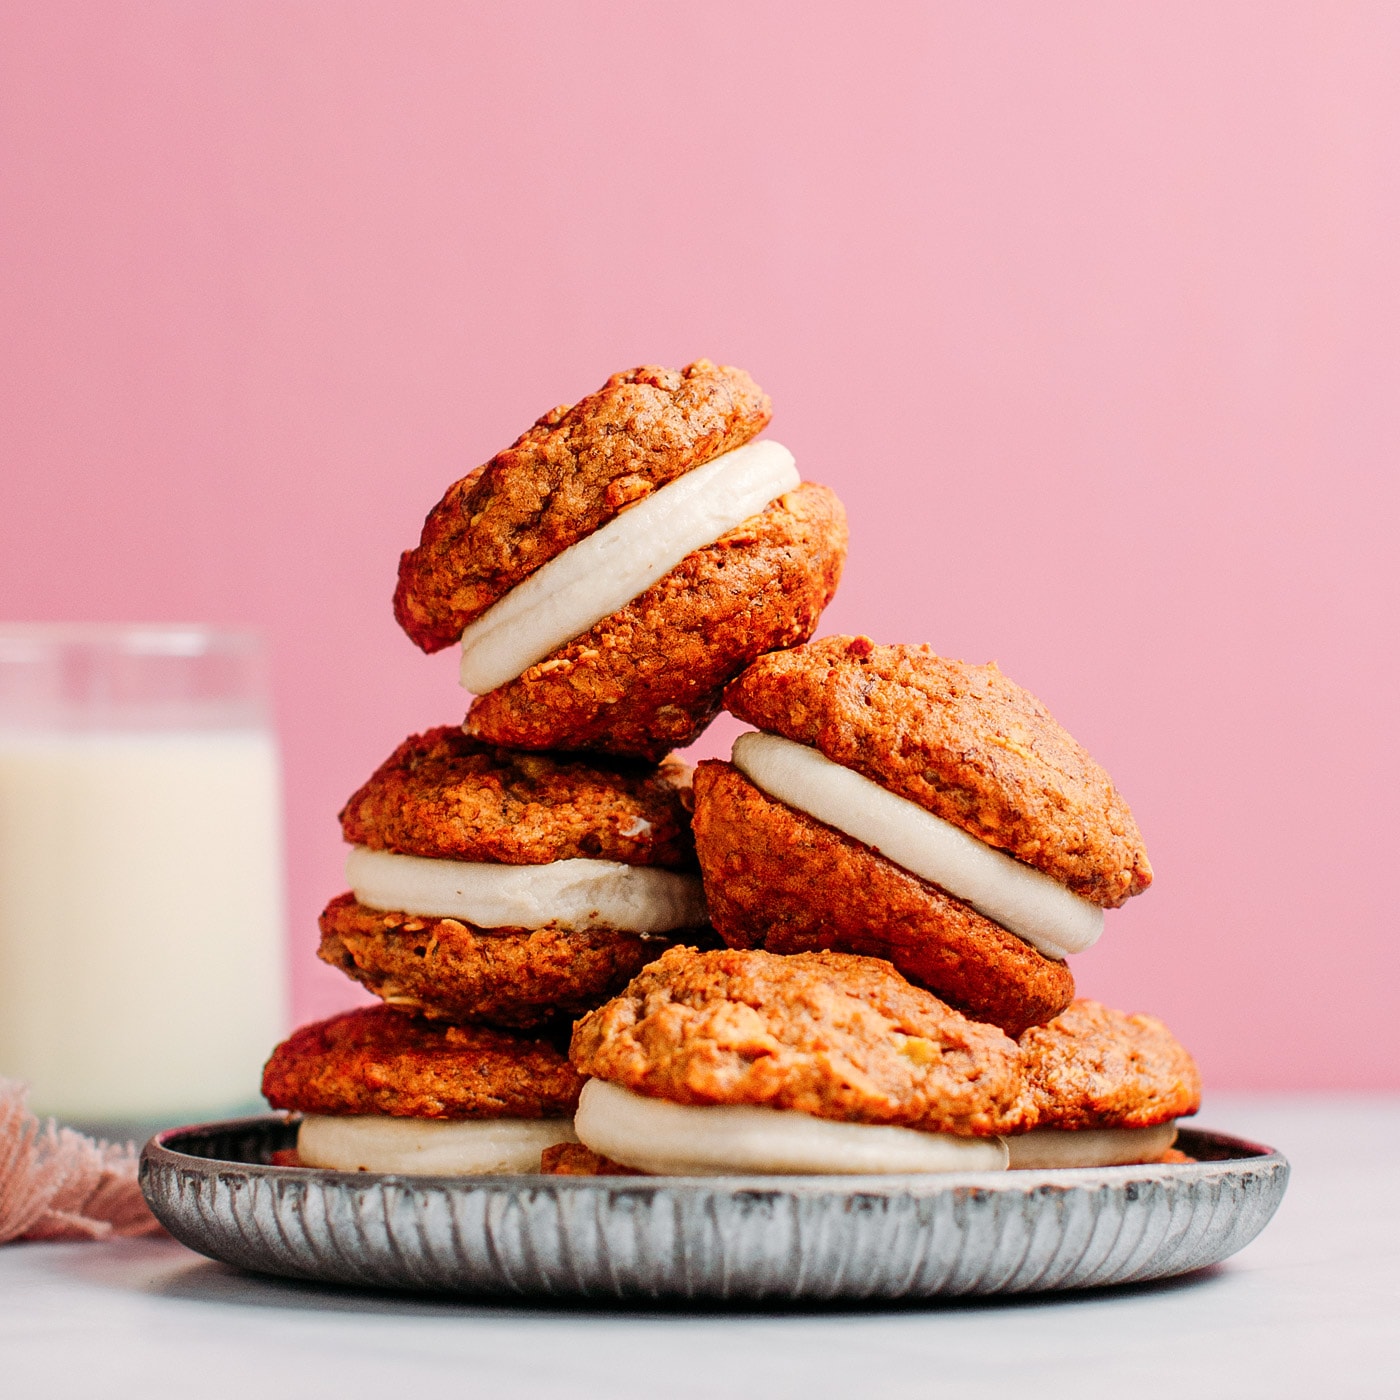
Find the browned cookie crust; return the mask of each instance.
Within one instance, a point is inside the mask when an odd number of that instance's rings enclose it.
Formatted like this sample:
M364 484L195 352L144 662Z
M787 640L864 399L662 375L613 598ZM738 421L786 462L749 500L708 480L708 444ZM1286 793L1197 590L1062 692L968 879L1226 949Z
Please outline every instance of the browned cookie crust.
M700 360L678 371L648 365L612 376L600 390L574 405L552 409L510 447L450 487L426 519L419 547L402 554L394 603L395 616L411 639L429 653L458 641L465 627L528 575L617 515L623 508L714 457L738 447L764 429L772 413L769 399L745 371Z
M1075 981L1065 963L1048 959L1022 939L860 843L767 796L730 764L707 760L696 769L694 830L711 920L730 947L759 947L780 955L827 948L889 959L898 971L979 1020L991 1022L1013 1036L1060 1013L1073 1001Z
M636 1169L624 1166L578 1142L552 1144L541 1152L540 1173L567 1176L640 1176L648 1174Z
M707 935L709 930L687 930L659 937L598 928L582 930L505 928L482 929L459 920L380 911L359 904L351 893L333 899L321 916L319 958L357 980L397 1010L455 1022L482 1022L515 1029L540 1026L562 1017L574 1017L602 1003L672 943Z
M1106 907L1116 907L1151 883L1152 871L1134 819L1106 773L1051 716L1042 703L991 665L977 666L936 656L927 646L873 644L868 638L833 636L791 651L762 657L725 691L725 706L737 716L759 728L817 748L827 758L860 773L1061 882L1078 895Z
M485 1028L434 1025L383 1006L362 1007L298 1029L274 1051L264 1070L262 1092L272 1108L330 1115L383 1115L452 1120L561 1117L573 1113L582 1082L559 1051L546 1042Z
M506 752L445 726L406 739L349 801L339 817L346 840L353 844L425 857L510 864L540 864L572 858L600 858L639 866L694 867L693 844L689 828L689 767L675 759L653 767L555 754Z
M1189 1164L1199 1160L1190 1156L1179 1149L1174 1147L1166 1150L1156 1161L1162 1164Z
M1158 1018L1116 1011L1091 1000L1079 1000L1051 1023L1026 1032L1020 1039L1028 1091L1036 1107L1039 1125L1067 1129L1150 1127L1198 1111L1200 1100L1200 1078L1192 1057Z
M975 1136L1006 1132L1026 1125L1028 1113L1016 1044L994 1027L969 1020L922 989L911 986L885 961L829 952L777 956L761 951L696 952L676 947L641 972L621 995L576 1024L570 1054L578 1070L641 1093L688 1105L738 1104L790 1109L840 1121L896 1125Z
M466 721L469 731L493 742L519 748L583 749L655 759L694 740L719 710L724 684L762 653L808 638L837 586L846 554L847 534L844 507L829 488L805 483L705 548L693 552L651 588L516 679L476 700Z

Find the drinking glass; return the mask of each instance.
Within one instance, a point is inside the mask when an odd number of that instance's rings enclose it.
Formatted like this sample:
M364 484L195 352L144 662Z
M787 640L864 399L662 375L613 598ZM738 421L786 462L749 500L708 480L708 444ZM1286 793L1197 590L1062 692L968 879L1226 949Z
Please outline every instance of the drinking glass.
M223 1115L256 1102L261 1065L285 1026L284 906L279 758L270 722L263 648L255 635L196 626L0 624L0 1074L28 1082L34 1110L82 1123L167 1122Z

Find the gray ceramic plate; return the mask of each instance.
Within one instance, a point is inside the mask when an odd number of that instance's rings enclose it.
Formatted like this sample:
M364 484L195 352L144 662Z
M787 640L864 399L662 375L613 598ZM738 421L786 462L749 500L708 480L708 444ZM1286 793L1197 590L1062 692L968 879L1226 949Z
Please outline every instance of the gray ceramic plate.
M167 1131L148 1142L141 1160L141 1184L153 1210L173 1235L197 1251L252 1271L351 1285L465 1293L630 1299L679 1298L742 1301L892 1299L1082 1288L1162 1278L1212 1265L1244 1247L1271 1218L1287 1185L1289 1167L1281 1153L1213 1132L1183 1130L1178 1146L1199 1160L1192 1164L925 1176L669 1178L589 1178L544 1176L414 1177L269 1166L271 1152L294 1144L295 1126L268 1116Z

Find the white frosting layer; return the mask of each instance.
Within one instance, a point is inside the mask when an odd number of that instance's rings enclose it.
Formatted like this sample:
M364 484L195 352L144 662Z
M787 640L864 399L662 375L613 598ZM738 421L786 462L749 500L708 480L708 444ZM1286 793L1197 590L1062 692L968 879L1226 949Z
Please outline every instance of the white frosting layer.
M579 1137L588 1147L627 1166L666 1175L720 1175L754 1173L843 1175L1003 1170L1009 1158L1002 1138L965 1138L898 1127L836 1122L793 1111L734 1106L688 1106L643 1096L601 1080L589 1079L584 1087L574 1125Z
M461 686L479 696L506 683L645 591L695 550L705 547L801 483L791 452L766 438L746 444L682 475L632 506L536 570L466 628L462 636Z
M443 918L458 918L482 928L517 927L604 928L627 932L657 933L706 923L706 911L701 881L697 876L603 860L573 859L538 865L511 865L438 860L353 846L346 862L346 878L357 900L369 908Z
M426 1175L471 1175L538 1171L541 1150L556 1143L576 1141L570 1119L445 1121L385 1116L307 1116L300 1125L296 1152L305 1165L352 1171L368 1171Z
M912 873L935 884L1056 960L1091 947L1102 933L1103 909L1075 895L1050 877L1018 861L851 769L834 763L812 748L769 733L744 733L735 741L731 760L741 772L766 793L869 846Z
M1161 1157L1174 1143L1177 1135L1176 1123L1172 1121L1161 1125L1143 1128L1070 1130L1051 1128L1042 1128L1007 1138L1011 1169L1090 1167L1149 1162Z

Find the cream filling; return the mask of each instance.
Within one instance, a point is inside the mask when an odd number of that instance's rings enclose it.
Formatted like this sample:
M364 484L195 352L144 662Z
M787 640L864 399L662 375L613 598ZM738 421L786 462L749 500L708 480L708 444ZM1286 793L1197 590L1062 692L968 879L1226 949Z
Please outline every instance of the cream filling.
M656 933L705 924L707 916L701 882L698 876L604 860L572 859L537 865L512 865L450 861L405 855L355 846L346 860L346 878L358 902L372 909L407 912L418 916L460 919L482 928L508 927L581 929L604 928L625 932Z
M752 1173L850 1175L1004 1170L1009 1156L1002 1138L969 1138L898 1127L829 1121L796 1111L740 1106L687 1106L640 1095L602 1080L589 1079L583 1089L574 1127L586 1146L622 1164L653 1173L669 1175L722 1175Z
M685 474L641 500L536 570L462 632L461 685L478 696L505 684L645 591L695 550L707 546L801 483L791 452L767 439L750 442Z
M765 793L860 841L912 873L935 884L1055 960L1091 947L1102 933L1103 910L1042 873L1018 861L862 775L828 759L815 749L769 733L742 733L733 746L732 763Z
M530 1120L508 1118L466 1121L445 1121L386 1116L307 1116L303 1118L298 1134L297 1153L303 1165L350 1171L367 1171L425 1175L467 1175L538 1172L542 1150L557 1143L577 1141L569 1118Z
M1094 1167L1150 1162L1156 1160L1174 1144L1177 1134L1175 1120L1161 1125L1138 1128L1068 1130L1048 1127L1007 1138L1011 1169Z

